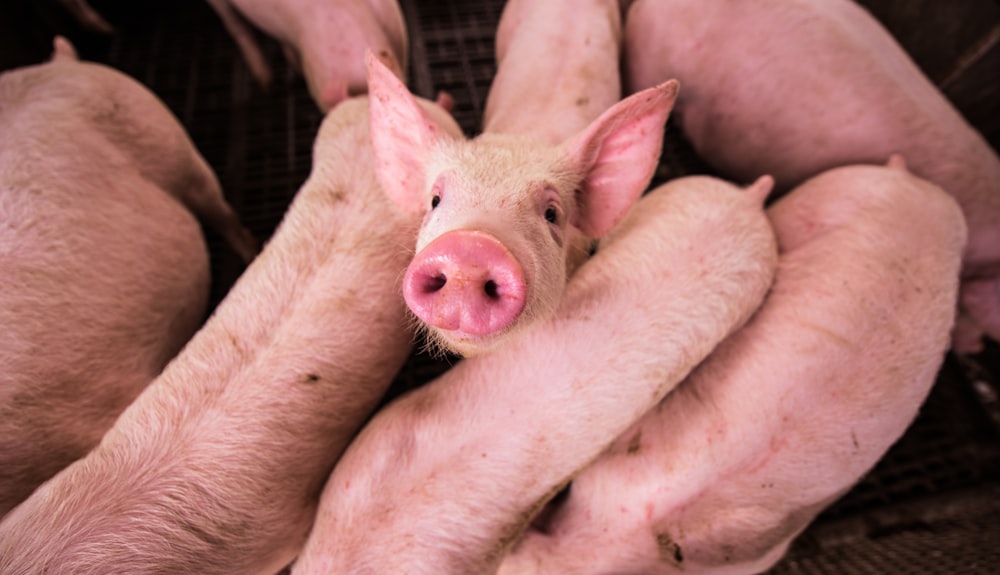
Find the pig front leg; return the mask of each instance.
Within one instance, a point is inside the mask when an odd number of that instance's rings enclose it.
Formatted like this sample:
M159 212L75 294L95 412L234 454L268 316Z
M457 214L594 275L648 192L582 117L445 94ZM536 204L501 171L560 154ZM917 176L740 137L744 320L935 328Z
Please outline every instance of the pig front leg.
M353 443L326 484L314 528L293 573L372 573L447 574L490 573L542 505L678 382L723 338L753 313L770 284L776 257L773 235L760 207L771 183L766 178L747 193L712 178L687 179L645 198L569 283L565 299L555 315L494 352L465 360L431 384L404 397L379 413Z
M965 232L962 216L954 201L937 188L896 168L866 167L839 168L806 182L769 209L781 253L775 285L752 321L722 344L694 373L575 480L564 499L516 545L500 570L502 574L754 574L767 569L782 556L789 542L822 510L867 472L909 425L931 386L948 345Z

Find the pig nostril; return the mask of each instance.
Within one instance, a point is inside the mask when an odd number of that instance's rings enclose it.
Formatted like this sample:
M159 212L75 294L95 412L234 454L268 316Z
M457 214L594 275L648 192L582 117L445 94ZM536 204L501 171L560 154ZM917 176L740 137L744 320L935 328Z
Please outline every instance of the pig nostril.
M435 293L442 289L447 284L447 277L441 273L437 275L430 275L425 278L422 284L421 289L422 292L428 294Z
M499 299L498 287L495 281L489 279L484 285L484 290L487 296L491 299L495 300Z

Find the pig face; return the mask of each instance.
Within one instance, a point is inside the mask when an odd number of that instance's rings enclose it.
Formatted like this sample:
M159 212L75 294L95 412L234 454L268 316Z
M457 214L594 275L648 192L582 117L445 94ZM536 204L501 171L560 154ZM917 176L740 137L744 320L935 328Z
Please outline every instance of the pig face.
M536 319L550 314L557 307L568 273L587 255L589 239L604 236L623 216L647 186L660 156L664 125L678 90L674 80L637 94L614 106L579 134L555 147L523 136L486 134L472 141L450 139L439 133L400 81L376 59L369 56L369 73L371 136L378 178L389 197L405 210L425 213L413 260L403 280L403 294L410 309L427 330L429 343L434 347L468 356L491 349Z

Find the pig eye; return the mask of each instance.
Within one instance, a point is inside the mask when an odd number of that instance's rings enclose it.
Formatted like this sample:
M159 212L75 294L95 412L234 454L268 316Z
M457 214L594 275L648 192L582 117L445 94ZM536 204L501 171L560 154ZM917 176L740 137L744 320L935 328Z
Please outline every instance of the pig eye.
M441 199L439 194L435 194L432 198L431 203L431 209L432 209L436 208L439 204Z
M546 221L553 224L557 223L558 219L558 211L554 206L550 206L546 208L544 213L544 217Z

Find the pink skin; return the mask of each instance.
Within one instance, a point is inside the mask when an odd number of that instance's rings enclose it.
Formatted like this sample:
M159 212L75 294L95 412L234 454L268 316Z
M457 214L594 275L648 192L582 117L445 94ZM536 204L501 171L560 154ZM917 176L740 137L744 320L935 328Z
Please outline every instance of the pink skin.
M748 324L728 339L662 402L621 436L574 480L567 494L516 545L499 571L503 575L559 574L602 575L621 573L747 575L764 572L782 557L790 541L875 464L910 424L933 383L948 345L966 230L958 205L940 189L895 167L859 166L836 168L806 182L768 209L781 252L776 280L766 300Z
M35 487L92 449L125 408L159 373L202 323L209 287L208 255L197 217L240 240L250 258L255 246L223 198L216 179L169 110L139 83L107 67L78 61L74 47L63 38L55 39L52 62L0 74L0 190L0 266L4 288L0 297L0 462L0 517L29 495Z
M509 0L504 6L496 36L497 71L487 98L483 122L485 132L528 135L555 145L581 131L621 99L621 8L616 0Z
M412 340L399 283L412 252L420 217L397 211L376 182L367 125L367 100L358 98L344 102L326 116L317 136L312 173L297 195L278 230L202 328L154 382L125 410L93 451L52 478L0 522L0 573L176 573L273 575L295 558L311 526L321 489L340 454L374 409L411 350ZM454 120L426 101L427 118L443 134L461 134Z
M747 3L728 0L635 0L627 14L625 34L625 74L627 90L640 90L668 78L677 78L685 86L676 106L683 130L701 157L729 177L748 181L763 173L773 174L780 189L788 189L829 168L856 163L883 164L893 152L903 155L914 174L934 182L956 198L968 221L969 235L962 272L963 283L952 347L961 352L979 351L983 335L1000 339L1000 158L926 77L884 28L857 3L849 0L765 0Z
M645 197L570 280L559 308L548 320L537 322L495 352L464 360L435 381L403 397L379 412L351 445L327 482L309 541L292 568L295 575L328 573L438 575L492 573L538 509L667 393L729 333L738 328L757 308L771 283L777 258L773 234L761 206L772 184L767 177L747 192L713 178L686 179Z
M377 148L386 150L383 183L393 190L402 183L408 191L395 197L413 210L427 211L413 268L423 270L425 261L440 261L444 245L458 249L457 242L439 243L435 239L459 230L478 230L494 237L509 255L447 258L475 268L474 277L493 266L516 282L507 286L507 297L497 298L482 290L442 290L429 297L423 289L432 283L415 270L417 290L403 289L412 311L427 329L431 347L471 356L496 347L528 324L551 313L571 272L588 256L590 244L617 223L649 182L661 146L662 127L677 85L662 86L654 110L634 101L621 104L619 59L621 36L620 4L612 0L555 0L544 2L512 0L505 5L497 35L498 72L488 95L483 135L461 149L448 151L451 160L409 153L403 145L427 147L434 135L396 134ZM381 120L388 135L401 124L419 127L420 116L409 115L396 121ZM388 91L398 109L407 97L400 90ZM570 11L575 16L554 28L550 22ZM445 315L430 311L431 300L435 309L448 309ZM456 317L470 319L458 330ZM435 245L434 252L422 253L425 245Z
M424 248L407 269L403 285L403 292L406 303L418 318L430 325L463 337L493 333L506 328L521 313L525 304L526 286L522 270L515 259L499 240L484 232L472 230L454 230L439 236Z
M616 104L575 134L556 145L530 135L486 133L471 141L443 138L424 120L423 113L399 79L372 57L370 61L371 123L378 178L388 194L402 208L424 216L410 278L420 279L406 284L403 291L415 315L425 321L431 347L470 356L495 348L532 322L551 313L557 305L568 275L587 257L590 239L604 236L623 217L648 184L660 155L664 125L677 92L677 82L667 82ZM457 264L459 276L478 277L484 273L514 280L505 284L506 297L494 298L485 290L468 299L468 290L445 290L428 299L428 280L427 261ZM449 233L475 231L487 233L503 246L478 254L461 247L454 234L451 241L435 243ZM455 316L475 319L455 330ZM490 301L492 319L482 318L480 310ZM449 309L445 315L430 312L430 300L436 309ZM463 254L445 255L444 249L459 249ZM470 303L476 310L457 310ZM461 301L446 301L459 294Z
M374 52L399 78L405 78L408 59L408 41L402 13L397 0L208 0L241 50L254 77L265 87L270 83L272 72L255 41L252 32L244 23L244 18L285 44L286 54L293 64L303 70L312 97L322 111L327 112L346 98L367 92L365 61L366 51Z

